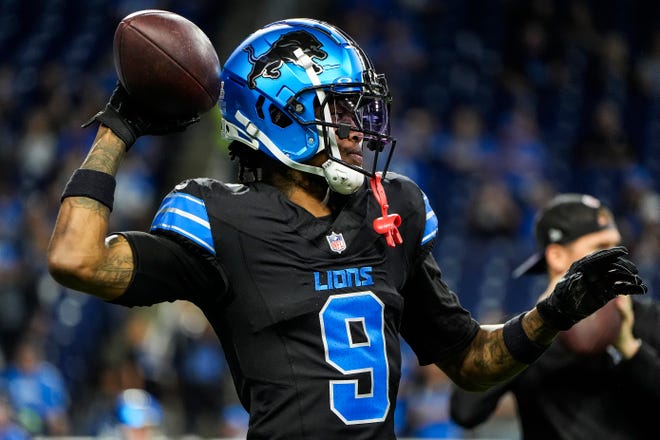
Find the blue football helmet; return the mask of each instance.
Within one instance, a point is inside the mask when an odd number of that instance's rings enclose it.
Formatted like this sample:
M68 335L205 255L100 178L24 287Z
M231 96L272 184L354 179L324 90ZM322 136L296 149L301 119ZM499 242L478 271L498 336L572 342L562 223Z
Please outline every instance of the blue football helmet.
M375 73L372 63L354 40L332 25L312 19L289 19L270 24L249 36L231 54L223 67L221 78L223 84L219 104L223 119L223 136L228 139L238 141L275 159L292 168L325 177L331 189L342 194L349 194L359 189L365 176L373 176L379 166L385 174L396 142L389 134L389 109L391 98L384 76ZM346 139L351 131L360 131L363 136L362 145L367 146L373 157L373 164L370 170L342 161L335 136ZM320 167L304 163L321 151L326 151L330 159ZM343 113L349 112L351 117L338 120L336 116L340 106ZM379 162L379 156L387 146L388 153Z

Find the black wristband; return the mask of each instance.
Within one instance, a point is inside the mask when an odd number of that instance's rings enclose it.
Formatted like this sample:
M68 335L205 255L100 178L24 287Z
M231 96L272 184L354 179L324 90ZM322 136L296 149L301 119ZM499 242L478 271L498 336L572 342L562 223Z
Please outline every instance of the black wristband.
M558 330L569 330L580 318L571 317L567 314L560 311L555 304L551 304L551 298L549 297L541 301L536 305L536 309L543 320L548 326Z
M67 184L62 194L61 201L68 197L86 197L91 198L101 203L107 207L112 211L114 200L114 194L116 183L114 176L100 171L88 169L77 169L72 175Z
M504 343L514 359L525 364L531 364L543 354L549 346L538 343L530 339L524 331L522 324L522 320L525 314L525 312L505 322L503 329L503 335Z

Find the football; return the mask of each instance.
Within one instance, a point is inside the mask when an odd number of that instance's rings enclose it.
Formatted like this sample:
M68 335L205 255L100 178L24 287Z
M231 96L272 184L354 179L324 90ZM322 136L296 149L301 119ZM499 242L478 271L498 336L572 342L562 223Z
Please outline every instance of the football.
M612 300L600 309L576 324L568 330L560 333L559 340L571 351L581 355L595 355L604 352L607 346L613 343L620 330L622 318L615 302L616 301Z
M121 20L115 31L113 45L113 58L119 80L130 95L142 106L160 116L174 118L185 118L202 114L210 110L217 102L220 92L220 80L221 66L216 51L208 37L197 25L185 18L172 12L161 10L143 10L130 14Z

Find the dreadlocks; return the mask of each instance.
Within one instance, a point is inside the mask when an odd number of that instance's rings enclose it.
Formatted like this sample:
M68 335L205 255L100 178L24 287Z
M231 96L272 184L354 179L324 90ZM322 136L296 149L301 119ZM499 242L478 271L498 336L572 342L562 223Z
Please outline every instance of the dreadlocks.
M232 160L238 159L239 168L239 172L238 176L239 182L244 183L248 181L257 181L261 180L261 171L264 165L265 159L264 154L251 148L246 145L236 141L232 141L228 146L230 158ZM249 173L250 177L245 175Z
M228 147L231 160L238 159L239 163L238 177L239 183L245 183L255 181L263 181L274 185L285 193L297 186L302 187L311 192L326 194L327 189L327 183L323 177L314 175L306 174L288 167L282 163L271 158L261 151L255 150L242 143L234 140Z

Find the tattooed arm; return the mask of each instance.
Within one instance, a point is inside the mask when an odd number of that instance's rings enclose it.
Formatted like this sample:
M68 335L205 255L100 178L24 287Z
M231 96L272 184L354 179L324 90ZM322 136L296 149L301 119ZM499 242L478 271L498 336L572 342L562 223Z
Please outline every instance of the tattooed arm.
M483 390L508 379L525 369L532 360L533 354L541 354L557 335L557 331L545 323L535 308L526 313L522 319L515 318L502 325L479 325L460 303L459 298L442 279L441 271L432 253L428 253L415 263L401 292L405 301L400 326L401 334L415 352L421 364L434 363L446 373L457 386L469 390ZM507 347L512 346L514 354Z
M56 281L70 288L92 294L106 300L113 299L122 294L130 282L134 266L131 248L124 237L115 234L107 238L110 209L93 199L85 197L68 197L63 200L50 241L48 252L48 264L50 272ZM105 126L100 126L96 138L90 151L81 168L99 171L112 175L116 174L126 148L124 142Z
M482 325L476 336L468 347L461 355L439 365L457 385L466 390L483 391L516 375L527 368L528 364L515 360L505 344L503 336L503 324L497 325ZM523 330L529 339L541 345L549 345L559 332L545 324L535 308L525 315L522 321Z

